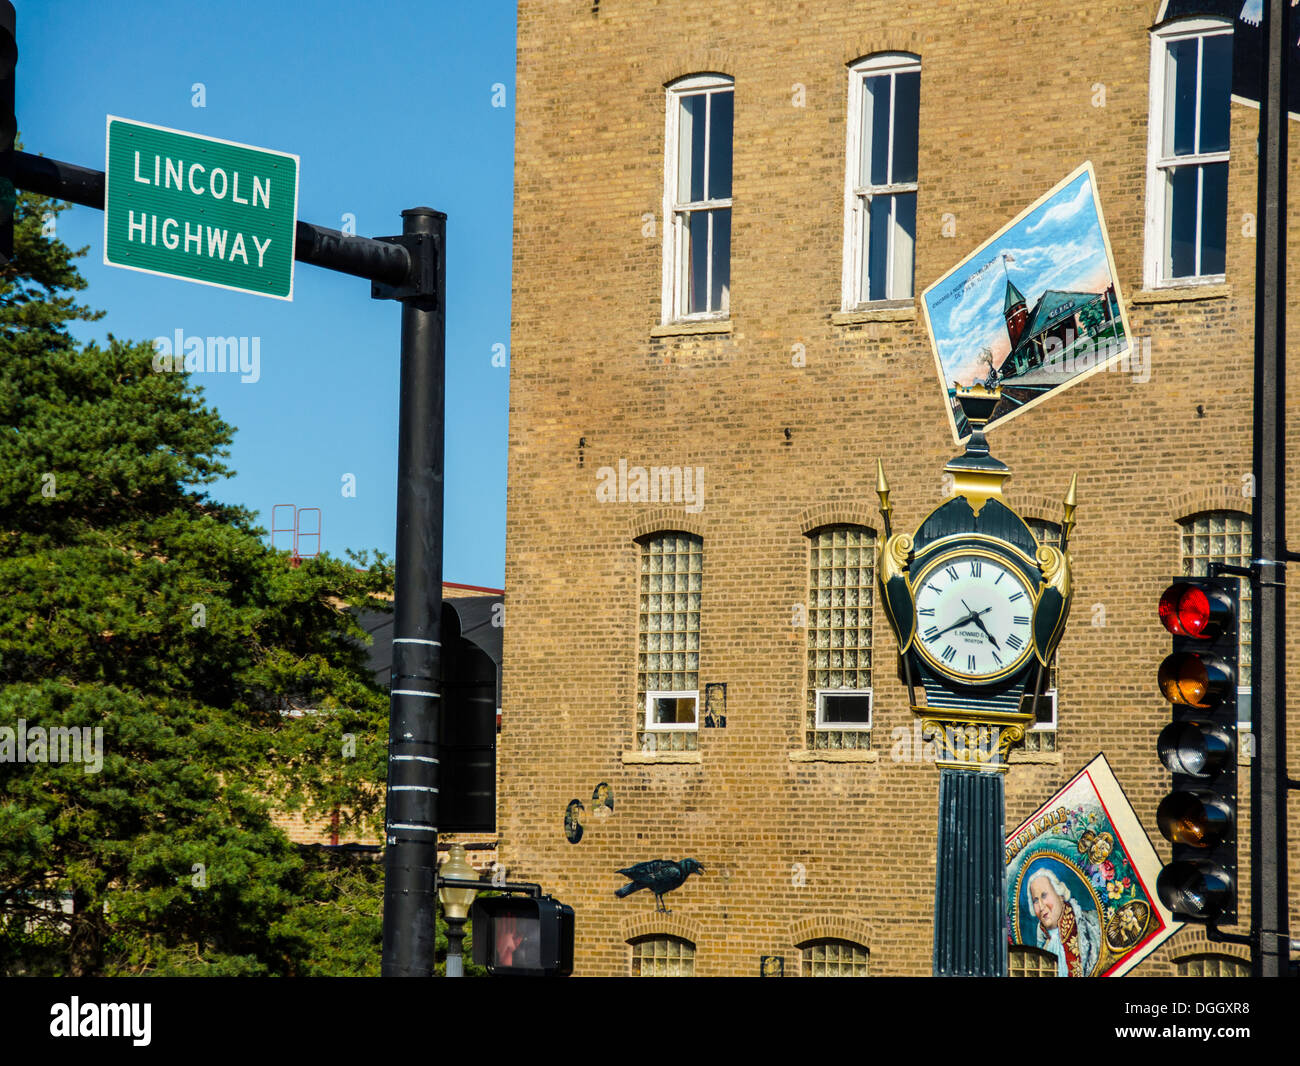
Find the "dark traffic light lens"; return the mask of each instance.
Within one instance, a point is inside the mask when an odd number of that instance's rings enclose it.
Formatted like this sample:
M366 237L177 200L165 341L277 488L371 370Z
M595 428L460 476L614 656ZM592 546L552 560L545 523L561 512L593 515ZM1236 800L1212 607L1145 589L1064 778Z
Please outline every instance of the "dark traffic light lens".
M1164 905L1177 915L1196 918L1205 918L1221 910L1228 901L1233 889L1232 875L1218 865L1202 861L1172 863L1162 869L1157 879L1157 892Z
M1231 688L1235 685L1235 674L1226 662L1214 655L1191 652L1176 652L1163 659L1158 674L1158 681L1162 694L1172 703L1204 709L1229 697Z
M1235 743L1229 731L1218 723L1199 721L1173 722L1163 729L1157 743L1159 758L1171 772L1209 779L1229 765L1229 760L1235 756Z

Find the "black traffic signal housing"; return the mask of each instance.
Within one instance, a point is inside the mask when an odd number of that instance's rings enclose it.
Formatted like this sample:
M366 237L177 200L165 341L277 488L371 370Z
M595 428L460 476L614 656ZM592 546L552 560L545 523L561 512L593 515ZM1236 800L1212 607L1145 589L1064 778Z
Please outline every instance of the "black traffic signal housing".
M439 754L440 764L438 826L440 832L496 832L495 756L496 752L497 668L490 655L462 634L460 617L450 603L444 601L442 608L441 656L442 698L439 702L440 728Z
M18 53L16 39L16 13L9 0L0 0L0 266L6 266L13 257L13 213L16 202L14 156L17 128L15 109L15 93L16 65Z
M1157 745L1161 761L1170 772L1172 791L1160 803L1156 817L1161 834L1173 845L1171 861L1157 877L1157 891L1163 903L1181 919L1230 923L1237 919L1237 758L1240 595L1237 578L1199 577L1178 580L1161 595L1159 618L1173 636L1173 649L1159 667L1159 689L1172 706L1173 718L1160 734Z
M574 946L574 910L550 896L495 896L476 899L472 906L470 918L473 930L473 960L494 976L570 976L573 970Z

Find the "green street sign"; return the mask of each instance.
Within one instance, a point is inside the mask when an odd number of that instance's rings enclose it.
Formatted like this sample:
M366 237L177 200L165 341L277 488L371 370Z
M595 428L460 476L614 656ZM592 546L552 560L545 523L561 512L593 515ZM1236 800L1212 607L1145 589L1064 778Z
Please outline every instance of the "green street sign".
M288 300L292 299L299 161L298 156L108 116L106 154L104 260L105 264Z

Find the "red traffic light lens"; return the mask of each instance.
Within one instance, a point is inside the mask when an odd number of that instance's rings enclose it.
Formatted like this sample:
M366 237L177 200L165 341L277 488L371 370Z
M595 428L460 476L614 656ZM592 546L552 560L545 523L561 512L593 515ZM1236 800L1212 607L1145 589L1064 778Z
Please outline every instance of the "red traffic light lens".
M1158 611L1161 622L1169 632L1177 636L1202 637L1209 626L1212 612L1209 598L1203 589L1196 585L1181 583L1172 586L1163 594L1159 602Z

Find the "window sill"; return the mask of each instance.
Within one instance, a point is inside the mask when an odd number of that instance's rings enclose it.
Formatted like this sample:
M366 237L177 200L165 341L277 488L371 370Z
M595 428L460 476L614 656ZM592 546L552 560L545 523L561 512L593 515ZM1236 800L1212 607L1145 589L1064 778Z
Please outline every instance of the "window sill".
M625 751L621 753L621 760L624 765L672 764L702 764L702 752L698 751L664 752L653 752Z
M874 763L878 761L879 753L873 749L830 750L826 749L805 749L788 752L789 761L796 762L857 763Z
M1130 302L1134 305L1190 301L1228 297L1231 293L1231 286L1225 282L1205 284L1172 286L1167 288L1145 289L1130 294Z
M698 320L677 322L658 325L653 327L650 334L652 338L674 336L720 334L730 334L732 330L732 323L729 318L721 320Z
M1061 752L1028 752L1021 750L1013 750L1010 754L1008 762L1012 764L1061 765L1063 761Z
M891 301L847 311L832 312L831 323L835 325L849 325L874 322L903 321L914 321L917 314L915 301Z

